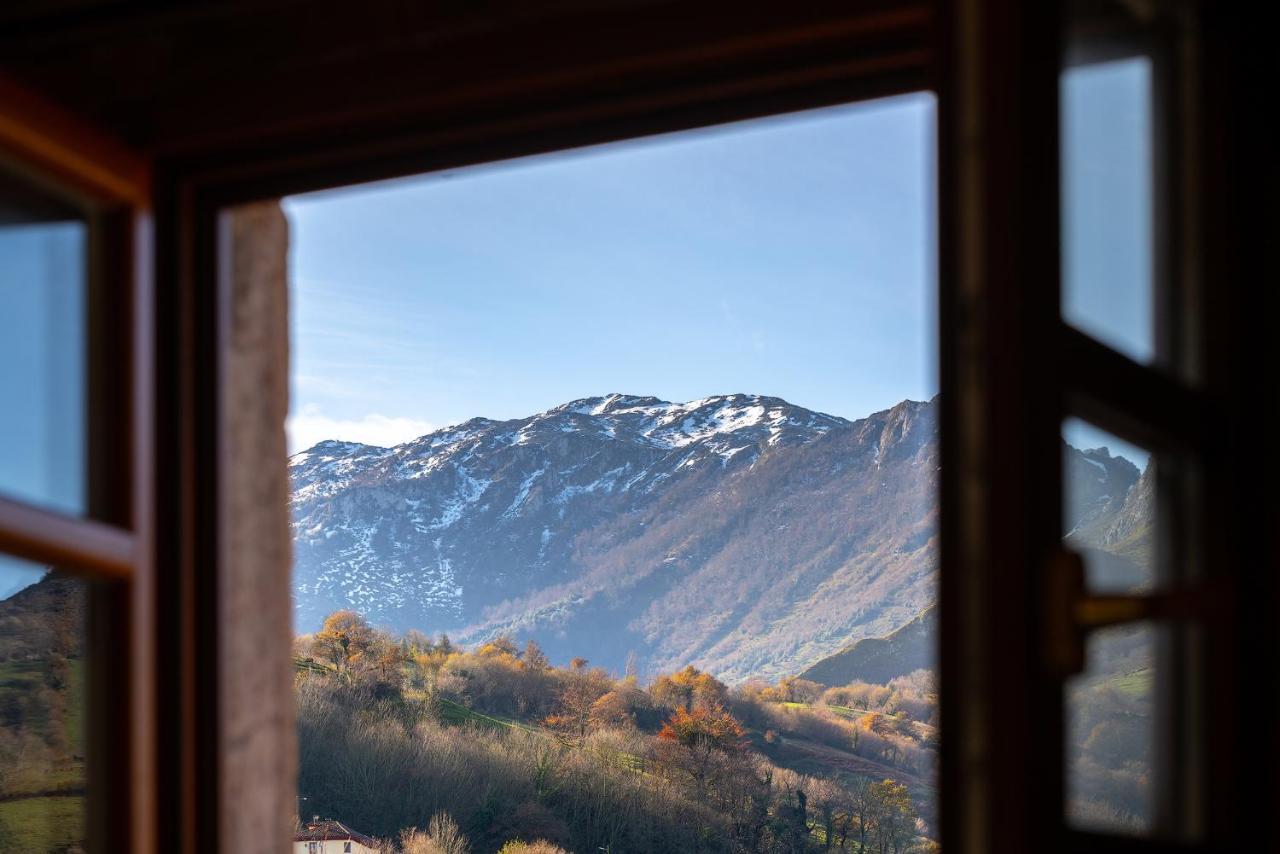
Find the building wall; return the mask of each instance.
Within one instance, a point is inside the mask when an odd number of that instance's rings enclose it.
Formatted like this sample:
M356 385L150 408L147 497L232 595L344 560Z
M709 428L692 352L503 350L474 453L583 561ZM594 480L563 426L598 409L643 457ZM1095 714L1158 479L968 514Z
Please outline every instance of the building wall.
M343 854L345 840L330 840L316 843L317 854ZM368 847L353 841L351 845L351 854L380 854L378 849ZM293 854L311 854L310 842L293 842Z

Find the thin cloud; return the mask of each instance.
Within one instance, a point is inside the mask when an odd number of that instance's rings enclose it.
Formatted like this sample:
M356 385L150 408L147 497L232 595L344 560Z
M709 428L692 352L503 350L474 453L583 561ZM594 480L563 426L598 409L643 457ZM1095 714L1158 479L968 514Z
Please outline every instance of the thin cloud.
M291 454L311 447L323 440L330 439L357 442L382 447L392 447L436 430L436 425L419 419L371 413L359 419L336 419L325 415L315 406L308 406L301 412L290 416L286 424Z

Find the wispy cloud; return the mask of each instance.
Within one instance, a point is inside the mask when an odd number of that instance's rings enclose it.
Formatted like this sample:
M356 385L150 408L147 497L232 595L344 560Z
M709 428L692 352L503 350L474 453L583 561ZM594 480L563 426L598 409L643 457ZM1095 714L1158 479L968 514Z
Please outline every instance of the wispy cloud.
M421 436L436 429L436 425L419 419L371 413L357 419L339 419L326 416L315 406L307 406L299 413L290 416L286 425L288 434L290 454L304 450L325 439L335 439L358 442L383 447L391 447Z

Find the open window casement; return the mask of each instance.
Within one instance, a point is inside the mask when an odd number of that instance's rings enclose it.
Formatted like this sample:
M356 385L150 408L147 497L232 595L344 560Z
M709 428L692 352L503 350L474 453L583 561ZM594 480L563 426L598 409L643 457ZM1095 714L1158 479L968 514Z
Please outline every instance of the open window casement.
M1250 314L1247 286L1227 278L1259 258L1212 224L1230 194L1220 158L1248 139L1213 122L1241 107L1248 61L1229 48L1241 21L1213 4L1074 2L1052 4L956 3L952 75L943 82L943 473L943 791L945 844L967 851L1217 851L1249 846L1239 822L1266 809L1239 777L1251 739L1219 722L1250 703L1242 673L1274 669L1274 550L1249 533L1275 506L1245 480L1247 472L1275 472L1274 458L1241 458L1246 445L1224 446L1224 434L1260 439L1253 421L1229 413L1246 377L1271 376L1275 356ZM1085 547L1067 499L1110 461L1064 455L1064 436L1108 436L1139 460L1127 518L1145 522L1105 532L1101 547ZM1095 758L1123 726L1138 774L1107 781L1132 791L1133 815L1109 814L1087 800L1099 773ZM1227 245L1242 253L1225 266Z
M4 409L6 449L0 462L0 573L7 587L4 605L8 744L15 749L6 765L4 801L26 807L6 827L6 844L78 845L110 838L132 851L154 852L156 730L154 584L151 544L151 397L150 176L147 160L106 133L0 76L0 288L4 312L0 400Z

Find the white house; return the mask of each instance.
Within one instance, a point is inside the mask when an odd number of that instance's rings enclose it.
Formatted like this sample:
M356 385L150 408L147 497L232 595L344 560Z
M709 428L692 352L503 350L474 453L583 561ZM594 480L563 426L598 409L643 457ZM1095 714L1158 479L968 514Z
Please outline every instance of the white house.
M375 840L356 831L338 821L326 819L322 820L317 816L294 834L293 854L382 854Z

